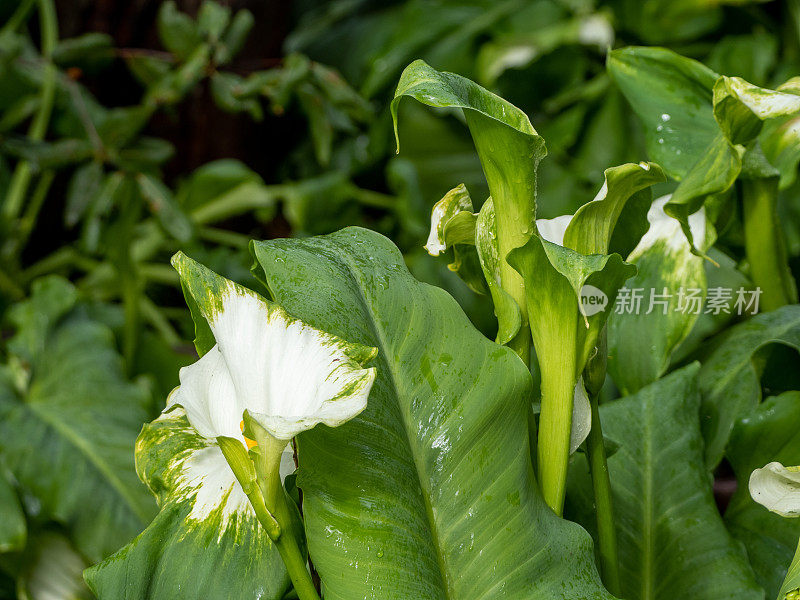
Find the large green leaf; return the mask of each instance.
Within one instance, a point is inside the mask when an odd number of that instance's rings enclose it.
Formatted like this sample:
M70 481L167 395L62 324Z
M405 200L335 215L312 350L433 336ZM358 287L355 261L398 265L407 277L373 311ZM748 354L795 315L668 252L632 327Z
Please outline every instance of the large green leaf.
M609 72L644 125L649 156L672 177L680 180L686 176L703 155L719 131L712 112L712 90L718 75L700 63L663 48L627 47L609 53L606 65Z
M763 367L763 354L758 351L773 343L784 344L800 350L800 305L790 305L771 312L760 314L726 332L722 341L707 358L703 365L699 379L703 400L701 411L702 429L706 444L706 465L713 469L721 459L736 421L755 408L761 397L760 377Z
M264 278L275 300L303 321L349 340L378 347L377 376L366 411L352 421L336 429L318 427L299 436L299 476L310 556L320 574L325 599L494 598L532 599L611 598L599 582L588 537L578 526L556 518L539 496L530 461L527 424L531 387L529 372L514 353L486 339L472 327L454 300L441 289L417 282L409 275L399 251L381 235L361 229L349 228L325 237L253 243L257 272Z
M605 435L619 443L619 450L608 459L620 556L622 595L627 600L673 600L677 599L710 600L763 600L763 591L756 583L743 551L726 530L715 504L709 478L703 464L703 442L699 431L698 410L700 399L696 383L699 366L695 363L647 386L634 395L602 406L600 414ZM585 458L577 456L571 479L571 496L578 502L577 515L590 528L594 520L591 496L584 491L591 485Z
M651 226L627 260L637 266L638 273L626 282L624 295L618 296L618 303L609 319L608 327L609 371L617 386L624 395L633 393L663 375L668 368L673 351L689 334L703 309L706 292L706 279L703 259L693 254L692 249L681 230L679 222L665 214L664 207L668 197L656 200L647 216ZM704 249L707 244L704 210L689 217L695 242Z
M733 430L726 455L737 476L738 487L725 513L725 521L732 534L745 545L758 581L767 591L767 598L775 597L781 587L800 535L800 520L783 517L770 511L752 499L748 487L750 476L754 470L774 461L789 465L800 464L800 392L788 392L776 397L769 398L737 422Z
M436 71L420 59L409 65L402 74L391 107L397 139L397 117L400 100L407 95L428 106L461 109L475 144L494 204L500 279L502 286L520 306L524 324L525 318L524 285L518 273L506 263L506 259L510 251L523 245L535 230L537 166L546 153L544 141L536 132L525 113L513 105L466 78L450 73ZM514 324L501 322L500 330L510 330ZM498 312L498 319L505 318L506 312Z
M93 592L102 600L193 600L199 598L234 598L238 600L280 599L291 584L277 550L259 524L247 499L216 442L200 436L189 422L182 407L174 406L144 428L137 441L136 456L138 474L157 498L161 512L135 540L102 563L87 570L85 576Z
M146 490L137 479L134 469L133 451L136 434L147 419L148 396L143 389L125 380L111 330L74 312L58 319L66 311L65 298L75 298L74 289L64 280L50 278L35 285L33 297L12 311L19 331L9 344L19 358L22 371L15 381L0 380L0 447L6 464L22 487L32 493L41 504L43 514L68 527L79 550L92 560L100 560L137 534L153 513L154 505Z

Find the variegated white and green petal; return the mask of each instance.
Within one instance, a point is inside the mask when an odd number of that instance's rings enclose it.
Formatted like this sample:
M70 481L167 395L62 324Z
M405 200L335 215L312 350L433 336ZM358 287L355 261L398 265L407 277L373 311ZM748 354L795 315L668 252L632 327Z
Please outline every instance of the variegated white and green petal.
M574 393L570 445L570 454L574 453L588 436L591 429L591 407L588 395L583 382L583 377L581 376L576 384Z
M631 394L661 376L667 369L673 352L689 334L699 317L705 299L707 286L703 259L694 253L678 221L664 213L664 207L671 197L665 196L654 201L647 215L649 228L627 260L637 266L637 274L626 282L626 304L618 311L614 309L609 319L608 333L609 355L608 370L617 385L624 394ZM695 243L703 251L714 241L706 226L705 209L701 209L689 217L689 226ZM637 294L641 299L637 308L634 298Z
M800 112L800 95L758 87L738 77L722 77L718 79L714 87L714 115L723 130L732 143L747 143L759 133L762 121L794 115Z
M363 363L375 356L376 349L350 343L309 326L292 317L281 308L248 289L226 279L180 253L173 258L173 264L179 272L185 291L207 323L217 343L216 347L223 360L210 359L206 366L215 369L214 374L226 368L232 384L220 383L216 390L235 395L235 399L227 398L223 404L238 413L223 420L228 427L232 419L241 422L241 411L245 410L275 438L287 440L319 423L338 427L364 410L375 375L375 368L361 368ZM211 381L216 375L200 374L198 366L197 377ZM206 393L207 402L215 400ZM210 407L206 414L215 414Z
M785 517L800 517L800 467L796 466L785 467L779 462L772 462L762 467L753 471L749 480L749 490L753 499L771 511Z
M136 449L137 469L140 477L157 498L161 511L147 529L128 545L105 561L86 572L87 582L100 600L138 600L168 598L187 600L203 597L214 598L281 598L291 584L277 550L257 520L249 502L215 441L202 436L189 421L183 408L174 405L155 421L145 426L137 441Z
M692 249L682 231L679 222L664 211L665 206L672 198L668 195L654 200L647 214L647 218L649 225L648 230L634 249L630 254L628 260L632 262L655 246L662 246L662 251L676 256L680 256L683 260L687 260L686 252ZM710 245L707 239L707 222L704 208L700 208L698 211L689 216L688 222L693 241L698 248L705 249Z
M201 436L210 439L225 436L244 441L240 425L245 408L237 395L225 361L217 345L194 363L181 369L179 375L181 385L172 392L167 401L167 407L177 404L183 407L190 422Z
M787 117L771 119L765 123L759 138L760 144L765 156L780 174L780 188L784 189L790 186L797 178L798 163L800 163L800 115L796 114ZM800 77L794 77L777 88L780 92L800 96Z
M431 214L431 225L429 235L425 247L426 251L432 256L438 256L455 243L466 243L459 234L458 241L451 236L446 236L446 229L451 220L460 213L465 212L471 217L472 227L472 239L474 244L474 223L473 206L470 195L463 183L448 192L445 196L434 205ZM461 234L462 227L458 227L458 233Z

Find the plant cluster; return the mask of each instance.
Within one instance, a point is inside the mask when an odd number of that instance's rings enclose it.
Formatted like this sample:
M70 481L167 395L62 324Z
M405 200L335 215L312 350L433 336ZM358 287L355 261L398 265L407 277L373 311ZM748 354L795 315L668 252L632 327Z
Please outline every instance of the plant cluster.
M717 40L710 50L700 43L732 14L704 3L552 2L332 2L310 9L285 45L294 52L273 69L242 74L233 62L254 22L251 14L207 1L193 19L167 1L158 12L158 30L165 52L115 50L105 35L59 40L52 0L24 0L0 29L0 161L4 335L0 391L0 598L192 599L196 598L349 599L792 599L800 590L800 314L796 278L800 84L793 74L797 41L755 30ZM173 184L162 176L172 145L147 133L152 118L185 102L197 86L206 86L219 108L262 121L296 109L308 124L306 140L288 154L281 183L270 183L237 160L214 161ZM121 57L144 88L139 104L106 109L79 80ZM66 191L56 227L67 244L47 252L38 231L62 180ZM521 73L539 80L551 70L565 77L551 90L525 94ZM286 220L295 237L262 240L265 224ZM385 169L386 183L378 192L366 185L375 169ZM35 8L41 41L33 43L28 24ZM770 14L745 6L741 11L767 25ZM653 44L669 44L708 63ZM614 36L647 44L622 46ZM178 288L188 309L174 306ZM250 217L244 232L233 217ZM310 59L322 52L332 67Z

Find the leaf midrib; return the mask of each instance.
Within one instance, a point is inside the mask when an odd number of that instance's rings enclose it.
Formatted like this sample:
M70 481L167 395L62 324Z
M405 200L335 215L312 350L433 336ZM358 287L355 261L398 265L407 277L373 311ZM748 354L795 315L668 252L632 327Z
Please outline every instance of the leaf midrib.
M428 525L440 573L442 587L446 598L450 600L455 600L455 596L450 587L448 573L442 550L440 546L437 533L438 529L433 516L433 512L429 497L422 483L422 473L420 469L418 458L409 438L405 423L403 423L404 438L408 446L416 471L418 483L423 497ZM343 254L339 254L344 264L353 275L357 282L358 293L362 303L368 314L368 322L372 331L376 337L381 352L379 356L384 356L393 389L397 398L401 396L400 390L399 377L395 370L393 362L389 360L390 355L387 351L390 347L383 331L374 317L369 300L364 291L364 281L359 277L360 273L356 264Z
M143 522L147 522L149 516L130 493L125 484L118 476L115 470L98 456L84 438L67 426L60 420L50 418L46 409L42 408L42 404L34 399L24 403L44 424L60 433L63 438L78 450L80 454L104 476L114 490L126 503L135 515Z
M654 508L653 503L653 476L652 463L653 459L651 433L653 424L652 417L651 404L648 399L644 404L645 420L646 425L643 438L644 471L643 510L643 525L644 553L642 587L642 600L651 600L655 599L654 588L654 563L655 543L653 525Z

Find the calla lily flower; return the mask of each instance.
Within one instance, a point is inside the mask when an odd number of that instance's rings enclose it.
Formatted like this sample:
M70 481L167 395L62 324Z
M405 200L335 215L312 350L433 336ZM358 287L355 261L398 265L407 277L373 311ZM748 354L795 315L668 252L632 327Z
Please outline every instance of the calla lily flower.
M348 342L307 325L254 292L220 276L179 252L171 262L180 275L182 286L196 326L196 343L202 358L180 371L180 387L172 393L168 405L182 408L190 425L211 451L209 455L190 462L183 479L197 480L197 505L212 508L224 501L256 517L280 554L300 598L318 598L295 528L298 518L296 506L287 499L281 481L281 464L289 439L321 423L335 428L364 411L377 371L362 365L376 355L378 349ZM199 502L201 492L209 496L209 501Z
M218 276L183 255L177 255L173 261L216 340L216 344L194 364L180 370L180 385L171 402L183 406L190 422L204 438L226 436L244 441L241 426L244 410L276 440L287 440L321 423L334 427L346 422L364 410L376 373L375 368L364 368L360 365L375 356L377 349L350 343L305 324L289 315L280 307L262 298L254 292ZM197 285L209 278L215 283L212 296L205 289L196 295Z
M785 467L779 462L772 462L762 467L753 471L749 480L749 490L753 500L764 506L769 510L785 517L800 517L800 467L796 466Z

